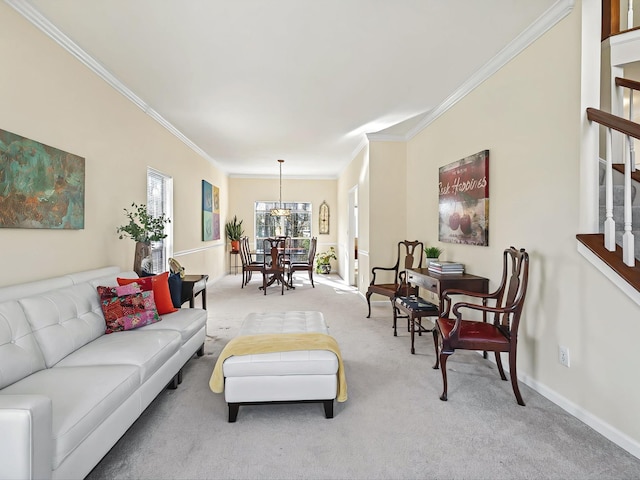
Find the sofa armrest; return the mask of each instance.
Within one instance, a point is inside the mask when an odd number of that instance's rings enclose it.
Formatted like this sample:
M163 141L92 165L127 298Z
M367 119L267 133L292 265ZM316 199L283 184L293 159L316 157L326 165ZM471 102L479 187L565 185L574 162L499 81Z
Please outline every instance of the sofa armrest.
M40 395L0 395L0 454L0 479L47 479L52 477L52 406L50 398Z

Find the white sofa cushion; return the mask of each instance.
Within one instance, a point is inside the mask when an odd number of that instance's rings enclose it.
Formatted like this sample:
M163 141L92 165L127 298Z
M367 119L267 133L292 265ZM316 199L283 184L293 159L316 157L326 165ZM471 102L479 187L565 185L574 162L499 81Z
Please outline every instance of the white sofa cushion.
M67 367L101 365L112 365L127 364L139 367L140 383L144 383L149 378L181 348L181 337L179 333L171 330L145 331L137 329L104 335L67 356L55 365L54 369Z
M138 367L131 365L101 366L45 369L31 375L1 390L0 395L23 395L34 394L47 396L51 399L53 416L52 432L53 438L53 454L52 469L56 469L61 463L87 436L133 394L140 385Z
M91 285L84 283L41 294L37 296L24 298L19 301L22 306L43 354L47 367L53 366L66 356L91 341L103 335L105 331L105 323L98 297L97 292Z
M44 358L36 342L29 324L26 319L23 311L18 302L13 300L0 303L0 389L44 368L45 368Z
M167 330L178 331L181 335L183 344L193 337L206 323L206 316L202 316L202 310L194 308L185 308L169 314L161 315L161 321L139 328L140 331Z

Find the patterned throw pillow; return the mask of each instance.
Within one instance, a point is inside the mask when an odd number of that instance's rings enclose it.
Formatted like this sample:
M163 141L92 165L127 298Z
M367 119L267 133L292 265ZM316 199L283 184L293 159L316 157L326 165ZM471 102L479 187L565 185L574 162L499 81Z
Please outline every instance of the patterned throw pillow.
M132 283L138 283L143 291L153 290L155 302L159 314L162 315L175 312L179 309L173 306L168 280L169 272L163 272L163 273L149 277L135 278L131 279L118 277L117 282L120 286Z
M135 283L131 283L123 286L113 287L98 286L97 288L101 301L102 310L105 318L106 327L105 334L133 329L157 322L161 320L158 314L154 300L154 296L153 291L142 291L139 285Z

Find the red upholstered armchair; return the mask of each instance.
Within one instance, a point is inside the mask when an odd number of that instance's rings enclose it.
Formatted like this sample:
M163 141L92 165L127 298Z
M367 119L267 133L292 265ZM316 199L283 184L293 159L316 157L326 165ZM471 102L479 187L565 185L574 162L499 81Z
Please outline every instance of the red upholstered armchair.
M433 368L438 369L441 364L443 383L443 391L440 400L447 401L447 382L446 363L448 358L457 349L484 351L493 351L501 378L507 380L501 361L500 352L508 353L511 383L518 405L525 405L518 387L516 368L516 357L518 329L527 289L529 258L524 249L517 250L511 247L503 252L504 263L501 284L495 292L487 294L451 289L443 291L442 315L436 320L433 332L436 354L436 363ZM469 310L478 311L493 318L493 322L474 321L463 319L463 312L467 315ZM482 304L463 302L452 303L453 295L462 295L482 300Z

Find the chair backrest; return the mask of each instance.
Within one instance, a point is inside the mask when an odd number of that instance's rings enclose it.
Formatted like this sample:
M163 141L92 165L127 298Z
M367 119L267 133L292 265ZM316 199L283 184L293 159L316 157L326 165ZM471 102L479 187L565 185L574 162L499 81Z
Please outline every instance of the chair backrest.
M313 264L316 252L317 244L317 237L313 237L311 240L309 249L308 262L309 266L313 267Z
M275 238L267 238L263 240L263 268L273 270L282 268L282 261L285 245L286 237L277 237Z
M398 243L398 255L396 265L396 283L404 283L406 276L405 270L413 268L422 268L424 246L422 242L405 240Z
M528 284L529 254L523 249L518 249L511 247L503 251L503 273L500 285L494 294L496 297L496 307L500 307L508 309L510 313L500 314L496 314L494 318L494 325L500 325L510 331L512 336L517 334L520 318L524 304Z
M242 265L245 266L249 265L251 262L251 257L250 253L249 240L247 236L243 236L240 240L240 253Z

